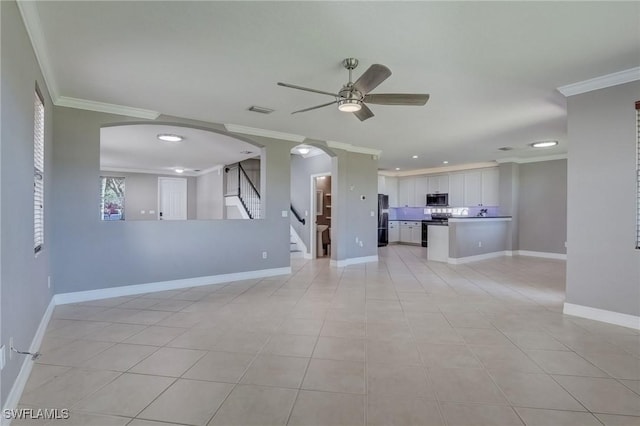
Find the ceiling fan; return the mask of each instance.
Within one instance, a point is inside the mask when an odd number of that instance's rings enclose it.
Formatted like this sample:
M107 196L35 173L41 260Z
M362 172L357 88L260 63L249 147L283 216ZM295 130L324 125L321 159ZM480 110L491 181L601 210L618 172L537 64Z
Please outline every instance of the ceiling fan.
M345 112L352 112L361 122L375 116L365 103L371 104L390 105L423 106L429 100L430 94L410 94L396 93L374 94L369 93L391 75L390 69L380 64L373 64L354 82L352 82L352 70L357 67L359 61L355 58L347 58L342 61L343 66L349 71L349 80L337 94L333 93L280 82L276 83L280 86L332 96L336 99L331 102L300 110L291 113L295 114L321 108L338 103L338 110Z

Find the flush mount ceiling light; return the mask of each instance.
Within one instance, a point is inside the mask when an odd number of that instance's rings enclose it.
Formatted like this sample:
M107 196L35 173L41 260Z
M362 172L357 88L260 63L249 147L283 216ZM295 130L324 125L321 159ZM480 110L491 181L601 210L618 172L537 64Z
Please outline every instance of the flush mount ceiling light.
M304 155L308 154L311 150L309 147L304 146L300 146L295 149L297 150L299 154Z
M179 174L185 173L183 172L186 171L182 168L175 168L174 171Z
M183 137L178 135L172 134L158 134L157 137L160 140L170 142L177 142L181 141L185 138Z
M338 109L343 112L355 112L360 111L362 107L361 102L361 100L357 99L343 99L339 101L338 102Z
M446 160L445 161L444 159L443 164L447 164L450 162Z
M530 146L534 148L546 148L556 146L558 143L558 141L551 140L549 141L541 141L532 143Z
M420 157L418 155L414 155L413 154L412 159L417 159Z

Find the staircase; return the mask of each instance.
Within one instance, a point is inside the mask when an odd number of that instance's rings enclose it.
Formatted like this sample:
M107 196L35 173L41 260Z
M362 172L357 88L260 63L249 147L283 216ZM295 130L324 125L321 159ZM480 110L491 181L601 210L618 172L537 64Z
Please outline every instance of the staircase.
M290 226L290 254L292 258L304 257L304 255L306 248L296 233L292 226Z
M261 202L259 192L239 162L226 168L228 183L233 183L231 190L226 193L225 198L225 205L230 206L235 205L240 212L243 219L260 219Z

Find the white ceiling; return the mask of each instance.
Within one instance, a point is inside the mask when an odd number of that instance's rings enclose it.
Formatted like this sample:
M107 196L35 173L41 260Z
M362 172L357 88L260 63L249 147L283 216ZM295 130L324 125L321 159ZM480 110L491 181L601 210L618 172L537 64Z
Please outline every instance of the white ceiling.
M101 170L140 172L145 173L174 174L176 168L184 168L184 175L198 175L219 167L252 158L260 155L260 148L240 140L223 135L193 128L149 124L106 127L101 129L100 161ZM156 137L160 134L170 134L182 136L183 140L179 142L163 142Z
M154 110L166 114L214 122L237 124L383 150L379 167L409 169L436 167L447 159L450 165L515 157L567 153L566 101L556 87L640 66L640 2L183 2L141 2L37 2L42 55L40 60L57 95ZM335 92L348 80L340 61L348 56L360 59L355 78L374 63L386 64L394 73L372 93L399 92L431 93L431 98L425 107L370 106L376 116L364 122L333 107L292 115L292 111L332 101L328 96L278 87L279 81ZM526 146L535 140L558 139L559 147L535 152ZM266 116L246 110L252 105L274 108L275 112ZM511 152L497 151L502 146L515 147Z

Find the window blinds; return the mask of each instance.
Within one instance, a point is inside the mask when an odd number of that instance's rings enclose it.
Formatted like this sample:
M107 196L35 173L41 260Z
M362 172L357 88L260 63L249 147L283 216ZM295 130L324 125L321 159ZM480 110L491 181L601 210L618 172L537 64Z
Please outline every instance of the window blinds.
M44 103L37 89L36 88L34 106L34 252L37 253L42 249L44 242Z

